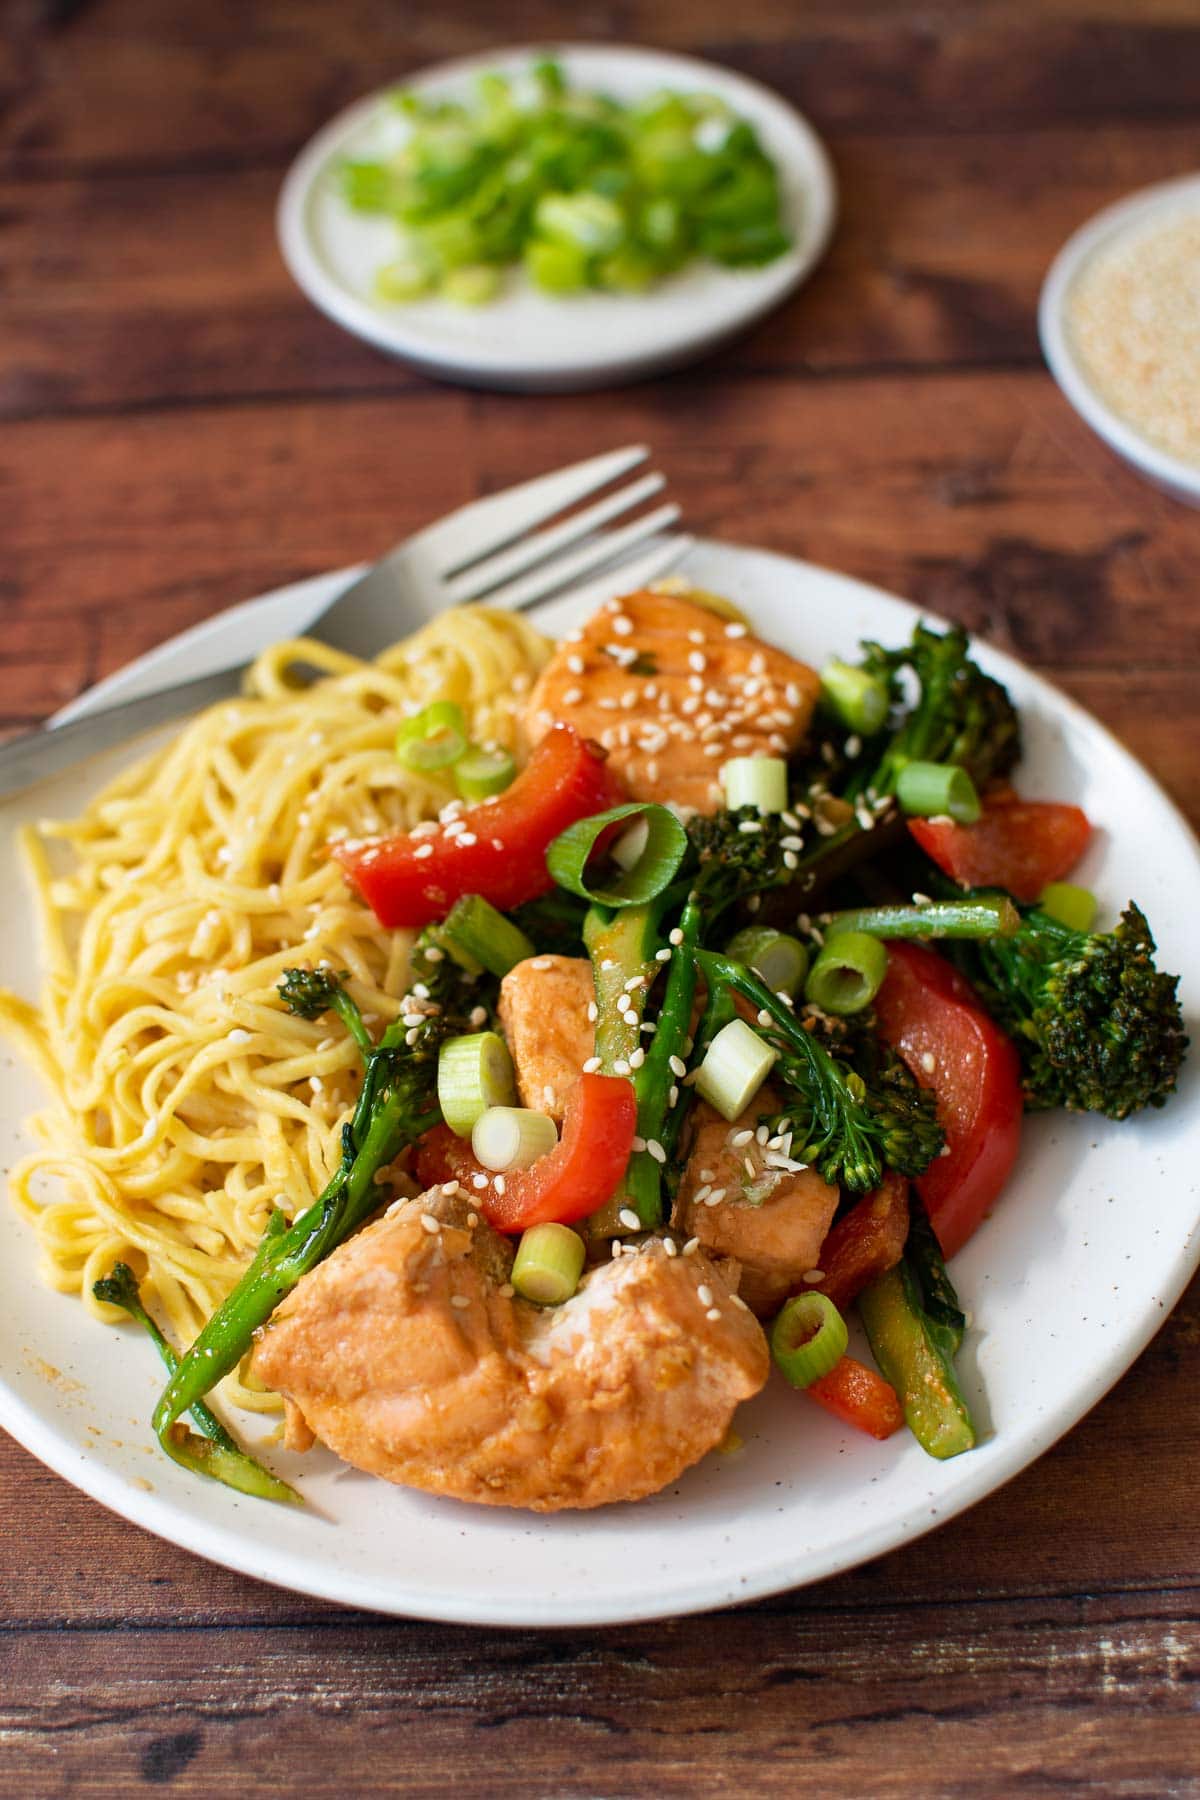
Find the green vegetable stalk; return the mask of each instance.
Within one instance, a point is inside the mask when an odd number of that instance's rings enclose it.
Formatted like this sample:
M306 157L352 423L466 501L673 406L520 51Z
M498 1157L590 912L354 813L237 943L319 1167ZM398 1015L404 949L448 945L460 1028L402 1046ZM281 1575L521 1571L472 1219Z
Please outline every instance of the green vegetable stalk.
M921 1173L937 1155L944 1140L934 1114L912 1082L889 1063L874 1062L864 1051L859 1069L842 1060L748 969L731 959L703 950L693 954L711 995L736 994L749 1001L759 1014L759 1031L779 1052L773 1076L788 1088L787 1116L793 1126L796 1159L814 1165L825 1180L862 1193L879 1185L885 1167L913 1175Z
M907 1258L861 1293L857 1303L878 1367L900 1396L907 1423L926 1453L942 1461L975 1447L977 1434L953 1367L954 1335L926 1312L911 1261Z
M189 1409L200 1435L173 1423L158 1434L161 1447L174 1461L193 1472L209 1476L252 1497L303 1505L302 1496L244 1452L221 1422L201 1400L195 1400ZM95 1281L92 1292L97 1300L122 1308L147 1331L170 1374L176 1373L180 1359L142 1303L136 1279L127 1265L118 1261L108 1277ZM274 1213L268 1232L275 1236L284 1226L282 1215Z
M342 1164L315 1203L288 1226L275 1214L248 1269L175 1367L152 1417L161 1444L185 1450L200 1470L225 1481L226 1472L191 1432L181 1441L178 1421L247 1354L253 1335L295 1285L377 1209L382 1198L374 1176L441 1117L436 1099L437 1056L442 1039L462 1030L451 1005L461 997L464 975L449 958L421 965L426 1002L432 1008L414 1028L396 1020L366 1054L362 1086L353 1117L343 1130ZM335 977L320 971L286 971L280 986L282 997L304 1017L318 1016L321 1001L345 1018L357 1042L370 1042L352 1001Z

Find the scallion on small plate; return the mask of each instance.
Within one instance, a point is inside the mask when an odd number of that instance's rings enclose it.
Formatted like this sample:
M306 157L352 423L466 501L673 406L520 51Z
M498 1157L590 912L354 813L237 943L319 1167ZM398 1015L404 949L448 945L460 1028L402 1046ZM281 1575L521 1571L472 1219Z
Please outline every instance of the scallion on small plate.
M477 385L523 389L586 388L631 379L696 357L772 308L807 275L824 250L835 214L835 182L823 147L807 122L770 89L711 63L613 44L505 49L431 69L407 81L400 107L392 88L337 116L298 157L282 190L277 225L284 258L307 297L343 327L437 375ZM565 136L576 149L547 167L514 114L522 109L588 128ZM495 138L515 131L513 156L496 157Z

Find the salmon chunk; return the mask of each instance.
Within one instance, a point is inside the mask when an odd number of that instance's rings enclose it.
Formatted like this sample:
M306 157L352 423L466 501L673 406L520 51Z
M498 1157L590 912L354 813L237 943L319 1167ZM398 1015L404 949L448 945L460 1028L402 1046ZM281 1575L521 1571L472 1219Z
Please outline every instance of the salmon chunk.
M543 1310L515 1296L508 1278L514 1250L457 1194L440 1189L390 1208L385 1217L350 1239L298 1283L258 1334L251 1367L286 1399L291 1413L347 1462L392 1482L467 1501L551 1511L633 1500L657 1491L723 1440L738 1403L762 1389L769 1371L769 1353L760 1325L727 1286L726 1271L701 1253L671 1257L659 1239L592 1269L564 1305Z
M595 996L592 969L589 960L542 954L516 964L501 981L498 1017L514 1063L520 1102L526 1107L547 1113L561 1124L567 1095L579 1077L583 1063L594 1054L594 1025L587 1014Z
M524 718L528 737L535 743L560 720L604 746L635 799L675 803L699 812L713 812L723 803L719 774L722 763L736 756L789 755L804 742L820 683L813 669L749 634L746 627L686 598L644 591L607 603L585 626L562 643L535 683Z
M827 1184L813 1169L792 1170L770 1166L773 1161L792 1160L760 1143L755 1135L759 1119L783 1111L779 1096L765 1085L747 1110L731 1125L705 1103L697 1106L690 1154L677 1193L674 1217L678 1229L714 1255L735 1259L742 1267L741 1294L759 1316L772 1314L807 1272L819 1267L819 1256L838 1204L838 1189Z

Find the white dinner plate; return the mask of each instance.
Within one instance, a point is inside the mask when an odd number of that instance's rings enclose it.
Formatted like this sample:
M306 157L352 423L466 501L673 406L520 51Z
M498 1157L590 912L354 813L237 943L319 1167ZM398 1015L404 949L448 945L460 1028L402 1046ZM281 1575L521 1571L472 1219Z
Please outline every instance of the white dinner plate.
M340 113L306 146L286 176L276 221L282 254L295 280L313 303L344 328L436 376L470 385L519 390L578 390L635 379L701 356L775 307L808 274L826 247L836 211L835 183L828 157L812 126L779 96L746 77L702 61L626 45L569 45L508 48L436 66L404 81L403 87L449 97L469 97L473 80L483 70L525 74L538 57L550 53L562 63L572 85L607 92L627 103L663 88L717 94L753 124L779 172L785 217L794 239L791 251L760 269L730 270L699 260L642 295L592 293L556 298L542 294L514 272L503 296L485 307L465 307L434 297L389 306L373 292L376 270L396 255L397 229L387 217L354 212L341 197L336 169L345 156L369 158L395 150L408 128L383 90Z
M77 1302L37 1284L33 1235L9 1208L0 1213L0 1422L45 1463L104 1504L177 1545L261 1579L357 1608L492 1625L583 1626L706 1609L811 1582L881 1554L960 1512L1032 1462L1090 1409L1147 1344L1184 1288L1199 1259L1196 1135L1200 1058L1194 1054L1171 1105L1123 1124L1055 1115L1029 1119L1018 1168L994 1215L954 1262L953 1275L973 1320L962 1358L963 1384L985 1430L980 1448L946 1464L930 1460L907 1434L880 1444L844 1429L777 1379L737 1414L742 1450L710 1456L667 1491L638 1504L544 1517L429 1498L350 1471L322 1450L297 1458L269 1448L262 1453L310 1498L304 1512L269 1506L185 1473L158 1453L147 1422L162 1379L156 1359L140 1333L97 1326ZM1097 889L1109 917L1133 894L1145 907L1160 942L1162 966L1182 973L1185 1002L1200 994L1200 847L1161 790L1101 725L1009 657L981 648L980 661L1008 684L1025 720L1028 752L1019 777L1024 793L1078 800L1099 827L1079 878ZM907 639L917 614L904 602L827 570L758 551L701 543L685 565L698 584L737 597L763 633L817 664L868 635L892 644ZM93 703L176 674L244 656L308 620L343 577L331 574L225 613L94 690ZM36 955L28 905L14 884L0 896L0 980L32 996ZM19 820L73 809L129 751L36 789L0 810L2 841ZM21 1120L41 1098L35 1078L9 1056L0 1095L0 1143L7 1164L25 1144ZM544 612L553 630L576 621L570 601ZM261 1443L270 1421L238 1420L251 1446Z

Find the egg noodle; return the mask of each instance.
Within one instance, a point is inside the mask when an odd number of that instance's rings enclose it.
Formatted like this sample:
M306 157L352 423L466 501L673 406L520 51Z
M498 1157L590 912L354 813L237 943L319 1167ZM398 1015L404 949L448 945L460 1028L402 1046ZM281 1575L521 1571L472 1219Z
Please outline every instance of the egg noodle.
M459 703L474 740L515 748L517 710L550 650L548 640L512 614L474 607L450 612L370 663L304 639L273 646L252 666L246 694L197 715L166 747L120 776L76 819L28 827L21 840L36 892L48 971L41 1007L0 992L0 1026L34 1061L51 1091L51 1104L29 1122L41 1145L11 1172L14 1203L36 1230L45 1277L56 1290L77 1292L100 1319L123 1316L92 1299L91 1284L124 1258L149 1283L179 1345L186 1345L241 1275L275 1206L291 1218L311 1204L338 1164L341 1124L354 1105L359 1055L345 1031L289 1014L275 991L284 967L325 962L351 976L347 985L375 1030L394 1017L405 984L411 933L385 931L352 892L325 848L332 839L408 828L442 808L454 792L445 777L412 773L393 754L399 720L438 697ZM263 1410L274 1400L230 1376L229 1399ZM299 662L322 671L315 685L298 688L291 673Z

